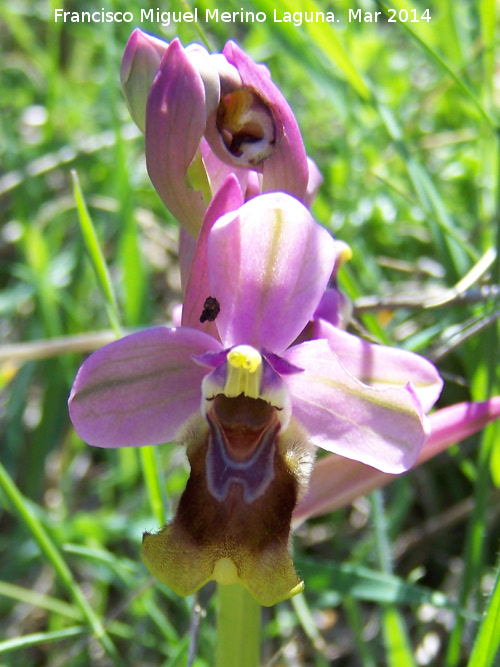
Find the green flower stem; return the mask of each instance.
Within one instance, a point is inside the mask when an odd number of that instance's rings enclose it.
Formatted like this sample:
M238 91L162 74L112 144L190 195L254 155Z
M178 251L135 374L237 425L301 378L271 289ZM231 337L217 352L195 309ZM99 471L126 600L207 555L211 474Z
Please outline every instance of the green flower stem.
M260 629L261 621L260 606L241 584L218 585L216 667L258 667L260 663Z

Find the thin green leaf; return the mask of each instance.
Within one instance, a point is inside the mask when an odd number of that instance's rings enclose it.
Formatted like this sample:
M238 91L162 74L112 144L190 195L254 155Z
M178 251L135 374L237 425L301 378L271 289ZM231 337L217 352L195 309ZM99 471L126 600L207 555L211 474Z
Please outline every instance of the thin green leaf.
M356 599L379 603L390 603L415 606L426 604L455 610L457 614L461 614L468 619L478 620L478 616L461 610L455 601L438 591L433 591L425 587L410 583L393 574L377 571L360 565L327 563L321 563L320 569L317 562L296 558L297 565L305 580L316 580L318 589L328 590L328 594L350 595Z
M323 652L327 648L309 607L306 598L302 593L291 598L291 602L300 624L304 632L318 652ZM317 659L317 666L320 667L327 664L322 656L318 654Z
M497 567L497 573L494 586L486 612L478 632L471 656L467 667L493 667L495 658L498 654L500 645L500 558Z
M120 336L120 327L117 302L108 269L100 247L97 234L85 202L76 171L72 169L71 173L73 182L73 188L79 220L86 247L98 280L98 284L102 292L111 325L117 335Z
M146 484L150 506L159 525L162 526L166 523L165 508L165 504L163 498L161 489L159 469L157 463L155 447L143 447L139 449L143 473Z
M387 663L388 667L417 667L408 638L406 628L398 611L395 607L389 607L384 611L383 618L383 630L387 653Z
M491 129L496 129L496 124L494 120L488 113L474 93L433 48L414 31L408 22L397 21L397 24L410 35L415 40L440 68L444 72L450 77L472 103L483 118L488 124ZM379 5L388 16L390 7L379 0ZM396 3L401 7L406 6L402 3Z
M304 24L305 30L311 39L311 42L325 54L330 61L336 65L350 84L360 96L363 100L369 100L371 96L371 92L366 82L352 61L349 54L338 37L337 32L333 30L330 23L316 22L308 22ZM290 0L282 0L278 4L281 10L287 11L292 14L298 10L297 3ZM300 9L303 11L312 12L321 11L321 8L312 0L303 0Z
M58 641L87 633L87 628L83 626L75 626L64 630L44 633L43 632L20 636L4 641L0 642L0 654L7 653L33 646L45 643Z
M53 612L74 620L82 620L81 610L68 603L53 597L40 593L36 590L24 588L4 581L0 581L0 596L8 597L24 603L29 604L48 611Z
M100 620L87 601L81 589L75 580L71 571L63 558L36 515L30 509L28 503L16 486L6 470L0 462L0 486L31 534L65 586L77 606L81 611L84 617L102 646L117 665L121 664L121 660L113 643L104 628Z

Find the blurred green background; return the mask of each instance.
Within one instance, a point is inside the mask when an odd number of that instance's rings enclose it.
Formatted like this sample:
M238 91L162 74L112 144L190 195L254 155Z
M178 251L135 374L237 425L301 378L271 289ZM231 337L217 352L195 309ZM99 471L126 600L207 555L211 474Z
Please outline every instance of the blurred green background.
M111 340L107 313L81 234L69 171L75 169L117 292L121 322L128 328L170 322L172 307L181 300L176 251L177 227L151 186L145 169L143 137L131 122L119 85L119 61L134 24L54 22L55 2L3 0L0 10L0 452L2 466L0 497L0 665L98 666L123 663L127 665L210 665L214 647L214 596L210 585L195 599L181 600L149 577L138 556L142 531L157 528L164 512L168 519L188 475L183 452L172 443L149 452L93 450L79 440L68 421L66 399L83 355L104 341L73 337L101 331ZM499 94L498 11L493 0L439 0L390 3L400 20L388 22L383 4L369 1L303 2L255 0L239 2L197 2L200 18L208 8L267 12L266 23L143 24L138 26L167 40L179 35L183 43L205 40L216 51L232 38L267 66L297 115L308 153L326 178L313 209L314 217L353 248L353 258L339 276L342 288L356 302L356 329L376 340L415 350L437 360L447 383L440 405L463 400L482 400L499 391L497 326L499 263L492 254L499 237L498 110ZM306 581L306 596L265 611L263 664L301 666L466 665L493 579L500 524L500 447L497 427L493 427L393 483L384 493L303 525L294 542L296 562ZM478 265L466 300L424 310L426 299L452 286ZM136 15L158 4L104 0L95 5L74 0L64 4L65 11L130 11ZM339 23L273 23L274 8L280 17L285 11L334 11ZM383 13L376 23L347 21L349 9ZM390 299L384 308L362 309L366 296ZM166 2L160 11L188 11L188 3Z

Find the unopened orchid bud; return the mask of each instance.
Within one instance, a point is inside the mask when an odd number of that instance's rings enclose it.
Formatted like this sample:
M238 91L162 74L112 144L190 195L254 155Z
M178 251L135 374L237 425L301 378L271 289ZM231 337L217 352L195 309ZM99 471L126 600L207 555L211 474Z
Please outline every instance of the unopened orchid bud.
M121 85L131 116L141 131L145 131L146 108L147 100L152 84L169 43L136 29L130 36L123 55L120 72Z

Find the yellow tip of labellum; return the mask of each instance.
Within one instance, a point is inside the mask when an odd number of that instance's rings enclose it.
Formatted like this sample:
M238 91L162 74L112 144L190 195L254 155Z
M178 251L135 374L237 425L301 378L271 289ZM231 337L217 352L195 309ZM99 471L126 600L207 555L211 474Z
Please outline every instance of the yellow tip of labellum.
M221 558L215 562L213 572L213 578L218 584L227 585L238 583L239 579L237 569L232 560L228 558Z

